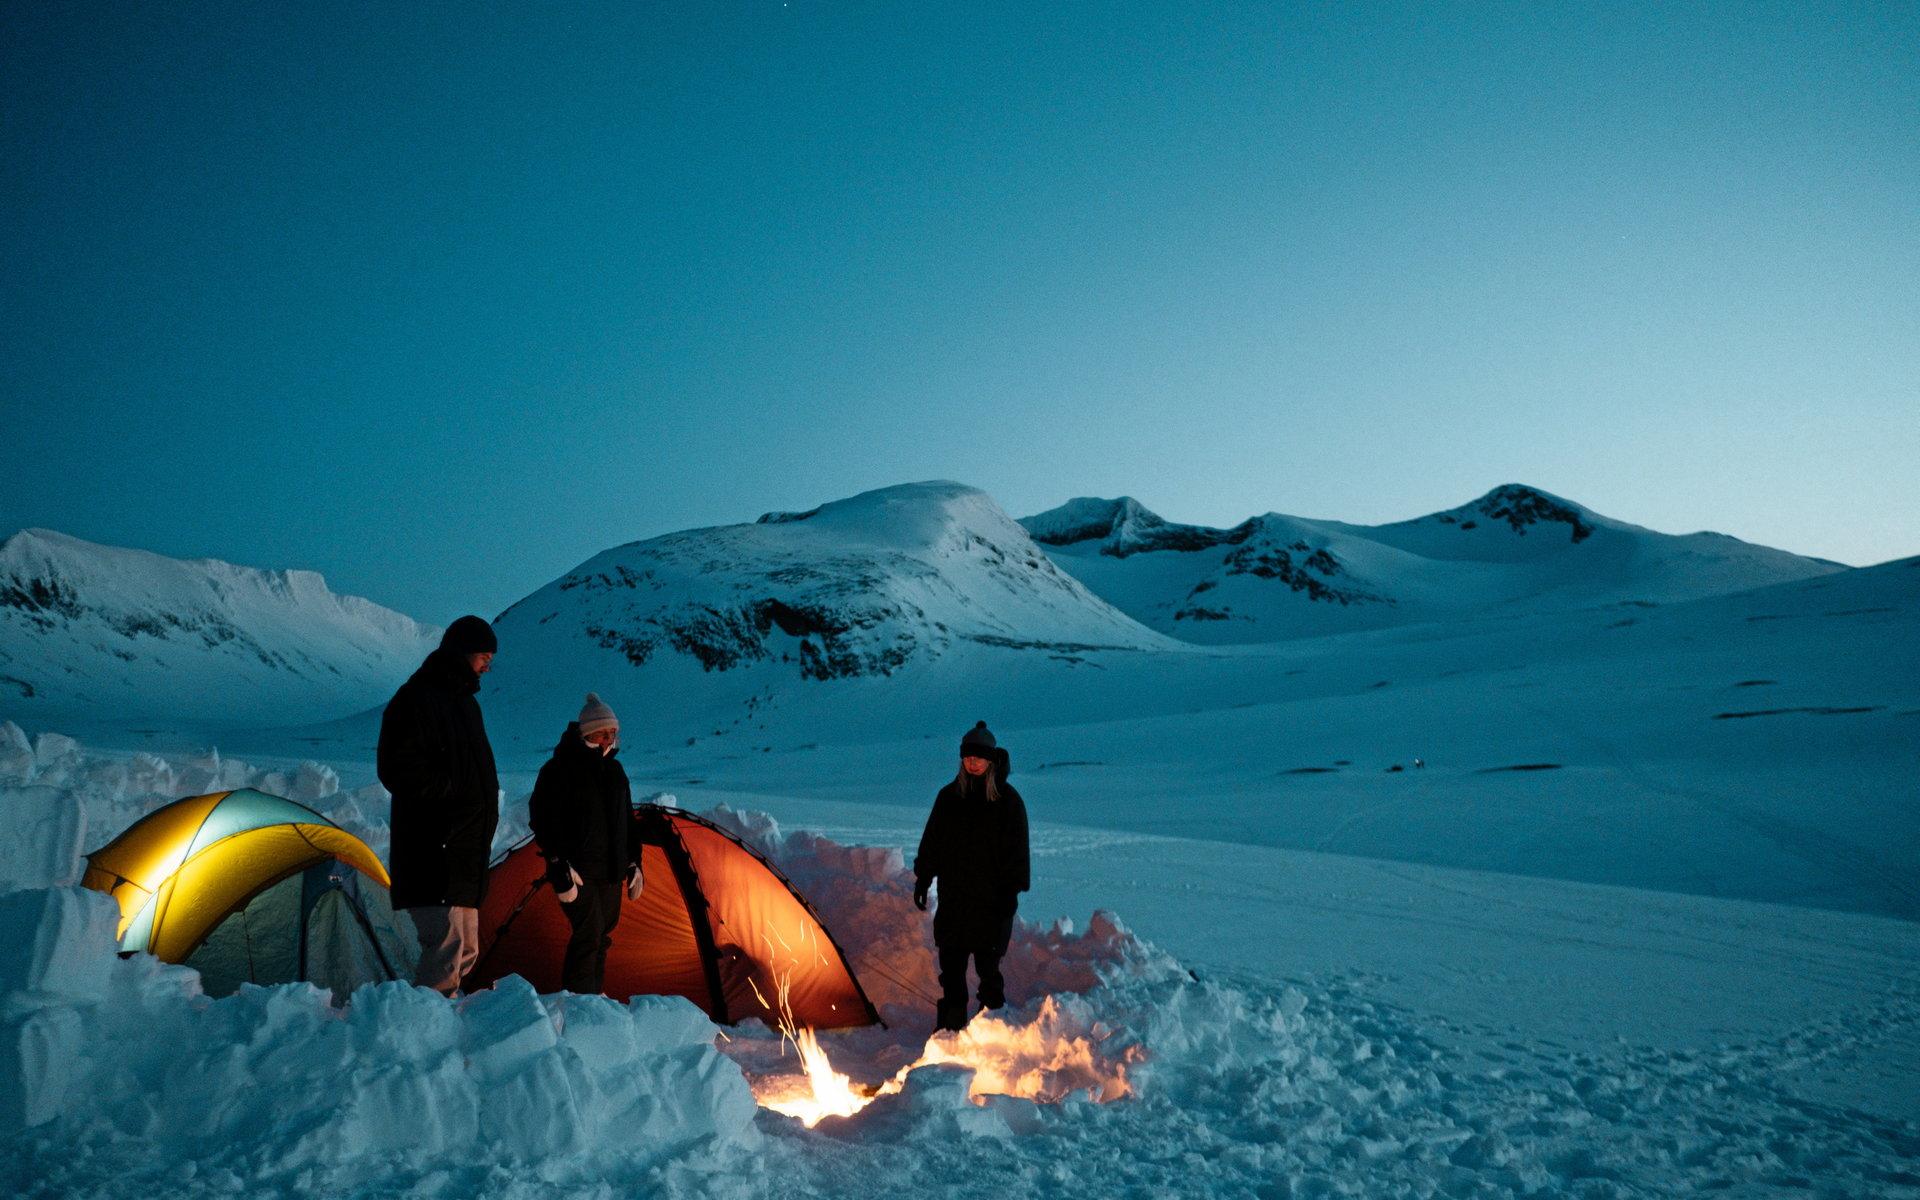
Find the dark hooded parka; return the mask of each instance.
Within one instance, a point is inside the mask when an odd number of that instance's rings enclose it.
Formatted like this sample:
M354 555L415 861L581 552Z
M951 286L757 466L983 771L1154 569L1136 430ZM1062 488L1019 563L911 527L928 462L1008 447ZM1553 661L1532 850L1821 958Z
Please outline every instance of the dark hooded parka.
M933 925L936 944L988 952L996 958L1007 949L1019 894L1030 887L1030 861L1027 814L1022 796L1007 781L1011 761L1006 749L994 748L990 754L999 799L987 800L984 787L973 782L949 781L937 795L914 861L914 872L920 886L938 881L939 897Z
M480 681L464 654L444 648L435 650L397 692L383 713L377 756L377 776L392 795L390 865L393 907L478 907L484 894L492 841L498 821L499 786L495 762L476 697Z
M540 770L529 804L529 825L544 857L565 861L586 884L624 882L630 866L639 860L641 848L632 815L630 782L615 750L604 755L581 738L579 723L569 723L548 762Z

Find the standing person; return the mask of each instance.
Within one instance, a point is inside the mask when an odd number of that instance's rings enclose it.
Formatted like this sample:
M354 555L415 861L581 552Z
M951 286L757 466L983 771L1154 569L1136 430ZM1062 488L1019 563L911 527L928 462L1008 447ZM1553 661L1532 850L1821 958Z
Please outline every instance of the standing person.
M640 844L632 813L630 783L617 755L619 724L616 715L596 694L589 693L577 721L568 725L547 764L540 771L529 804L530 826L547 864L549 879L572 928L562 966L562 987L571 993L602 993L606 957L624 898L638 899L641 893Z
M983 1009L999 1008L1005 1003L1004 981L998 966L1009 944L1019 894L1031 886L1027 814L1022 797L1006 780L1011 761L982 720L961 739L959 773L937 794L914 862L916 907L926 910L930 886L937 879L941 892L934 922L942 996L937 1009L938 1029L960 1030L967 1024L967 964L971 956L979 979L978 998Z
M384 711L377 751L377 776L391 794L391 894L393 906L410 910L422 950L414 983L452 996L479 953L478 908L485 892L488 862L499 813L498 774L476 695L498 649L495 634L486 621L470 614L453 622L419 669L402 685Z

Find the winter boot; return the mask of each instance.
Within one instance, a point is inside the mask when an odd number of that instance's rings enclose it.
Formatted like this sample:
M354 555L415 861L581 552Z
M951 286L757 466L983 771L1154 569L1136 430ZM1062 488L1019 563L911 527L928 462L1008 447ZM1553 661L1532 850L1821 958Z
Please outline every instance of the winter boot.
M965 1028L968 1022L967 1006L965 1000L955 1003L942 1000L937 1006L936 1026L939 1031L959 1031Z

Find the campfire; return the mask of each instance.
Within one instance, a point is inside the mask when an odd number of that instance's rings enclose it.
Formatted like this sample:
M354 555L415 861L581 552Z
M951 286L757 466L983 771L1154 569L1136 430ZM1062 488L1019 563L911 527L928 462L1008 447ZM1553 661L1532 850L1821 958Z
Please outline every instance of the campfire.
M812 1029L796 1029L783 1011L780 1031L798 1054L802 1072L754 1080L753 1091L760 1106L798 1118L810 1128L828 1116L851 1116L876 1099L901 1091L911 1070L928 1065L955 1064L974 1070L970 1094L976 1104L989 1095L1005 1095L1054 1104L1074 1092L1084 1092L1096 1102L1112 1102L1132 1093L1127 1070L1143 1056L1138 1045L1108 1053L1103 1047L1112 1032L1096 1024L1090 1031L1075 1028L1056 999L1048 995L1033 1020L1020 1024L982 1013L961 1032L936 1035L927 1042L918 1059L876 1087L862 1087L834 1068Z

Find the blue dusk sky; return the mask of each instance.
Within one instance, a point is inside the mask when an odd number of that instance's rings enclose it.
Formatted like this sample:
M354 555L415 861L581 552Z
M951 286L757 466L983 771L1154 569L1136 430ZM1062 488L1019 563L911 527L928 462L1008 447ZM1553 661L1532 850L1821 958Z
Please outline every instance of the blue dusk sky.
M784 4L703 2L635 5L8 4L0 36L0 535L28 525L171 554L323 570L333 585L434 621L503 607L602 548L679 528L737 521L903 481L948 477L986 488L1016 517L1083 495L1131 494L1170 519L1225 525L1266 510L1371 523L1415 517L1521 481L1665 532L1709 530L1860 565L1920 551L1920 6L1867 4Z

